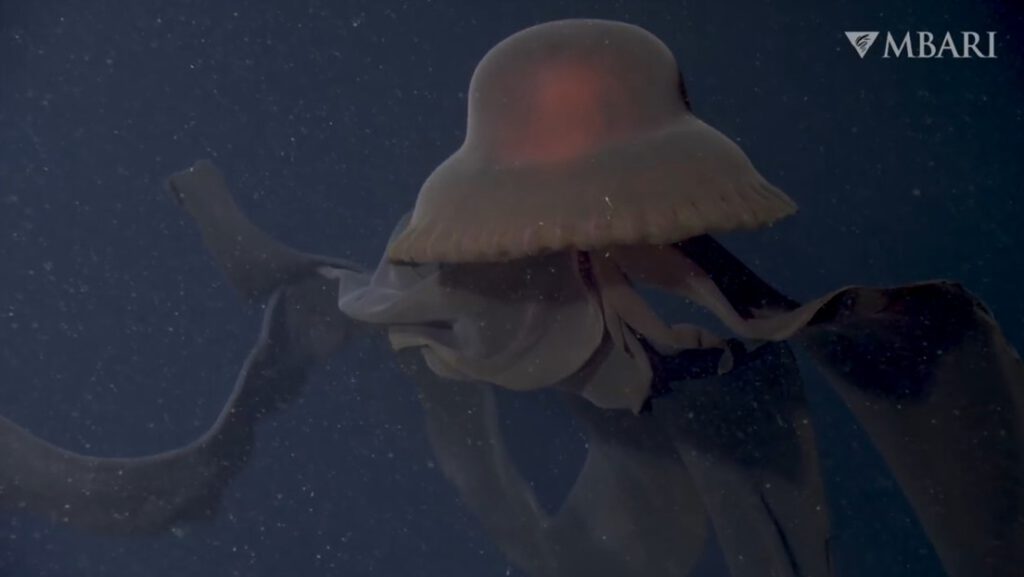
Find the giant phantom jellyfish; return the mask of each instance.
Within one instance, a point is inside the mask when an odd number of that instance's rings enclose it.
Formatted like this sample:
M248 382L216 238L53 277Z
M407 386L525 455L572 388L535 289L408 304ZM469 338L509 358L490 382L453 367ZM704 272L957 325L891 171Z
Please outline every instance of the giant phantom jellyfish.
M797 325L741 319L699 266L671 244L710 233L765 226L796 211L795 203L763 179L737 145L691 113L676 62L668 48L650 33L629 24L595 21L562 21L534 27L508 38L485 55L470 81L468 132L463 146L432 173L421 189L409 223L387 250L391 260L418 263L498 263L545 255L567 264L578 284L594 284L605 330L593 325L573 336L578 348L591 347L579 355L560 355L555 363L532 365L528 379L500 380L459 358L453 362L472 376L514 388L553 385L577 370L599 344L602 331L635 361L634 375L588 381L583 394L603 407L638 409L649 395L650 370L638 337L664 355L690 348L724 347L726 341L697 326L667 326L631 287L638 281L662 286L709 308L742 337L783 338Z
M422 392L428 434L442 469L508 557L532 575L686 575L694 565L710 526L735 577L834 575L829 515L810 413L804 395L804 367L824 375L881 453L951 576L1013 575L1024 563L1024 368L985 306L957 284L936 281L894 288L846 287L801 306L762 280L709 235L761 227L795 212L795 203L763 179L737 145L693 115L674 59L667 46L639 27L596 19L547 23L513 35L485 55L472 78L466 143L426 179L411 214L400 221L373 272L344 261L300 253L270 237L239 212L221 172L205 161L172 176L166 186L199 227L206 246L233 286L252 301L268 303L264 329L221 418L201 440L178 451L145 459L97 459L65 452L0 419L0 505L56 515L67 498L79 504L63 521L106 531L159 531L178 519L212 514L220 491L244 462L259 418L298 395L306 371L342 349L345 336L384 332ZM560 512L547 514L506 454L494 410L493 388L562 390L588 433L588 458ZM733 335L663 322L636 289L642 285L661 288L710 310ZM798 363L792 348L801 348L809 368Z

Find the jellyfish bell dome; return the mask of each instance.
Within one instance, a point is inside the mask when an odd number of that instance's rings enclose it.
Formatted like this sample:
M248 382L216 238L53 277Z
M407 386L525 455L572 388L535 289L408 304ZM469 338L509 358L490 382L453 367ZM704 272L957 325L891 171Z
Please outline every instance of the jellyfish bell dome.
M630 24L598 20L566 20L543 24L518 32L495 46L476 67L470 86L467 136L462 146L433 172L422 186L408 227L389 247L389 259L410 262L497 262L568 249L595 250L616 245L667 244L701 234L765 226L796 211L794 203L760 175L737 145L690 113L675 60L670 50L651 33Z

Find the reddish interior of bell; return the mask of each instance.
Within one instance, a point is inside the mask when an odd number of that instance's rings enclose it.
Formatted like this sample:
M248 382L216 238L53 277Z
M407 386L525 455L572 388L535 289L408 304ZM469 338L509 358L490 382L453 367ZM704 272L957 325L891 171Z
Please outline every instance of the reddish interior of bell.
M497 136L499 159L504 162L556 162L570 160L587 154L621 135L633 124L622 86L616 82L612 72L593 62L570 61L551 64L537 70L519 81L524 83L517 92L520 96L518 101L509 104L516 110L496 110L504 116L496 125L502 127Z

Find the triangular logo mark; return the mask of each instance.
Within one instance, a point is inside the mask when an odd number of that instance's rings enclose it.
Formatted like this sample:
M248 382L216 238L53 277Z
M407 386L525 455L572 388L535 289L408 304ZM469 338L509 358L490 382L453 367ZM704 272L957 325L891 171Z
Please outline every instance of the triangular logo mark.
M874 43L879 34L879 31L846 31L845 34L851 44L855 49L860 57L863 58Z

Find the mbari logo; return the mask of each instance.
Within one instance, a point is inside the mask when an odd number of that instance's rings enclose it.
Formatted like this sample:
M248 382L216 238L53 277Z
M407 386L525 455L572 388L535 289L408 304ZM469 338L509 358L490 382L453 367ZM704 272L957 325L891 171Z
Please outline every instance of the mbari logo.
M997 59L995 51L995 32L991 31L982 33L970 31L954 32L945 32L941 37L926 31L905 32L901 37L886 31L882 58L939 59L943 58L964 59L978 58L987 59ZM879 37L880 31L846 31L845 35L862 60Z
M861 58L863 58L875 41L879 33L876 31L867 32L861 31L847 31L845 33L848 39Z

